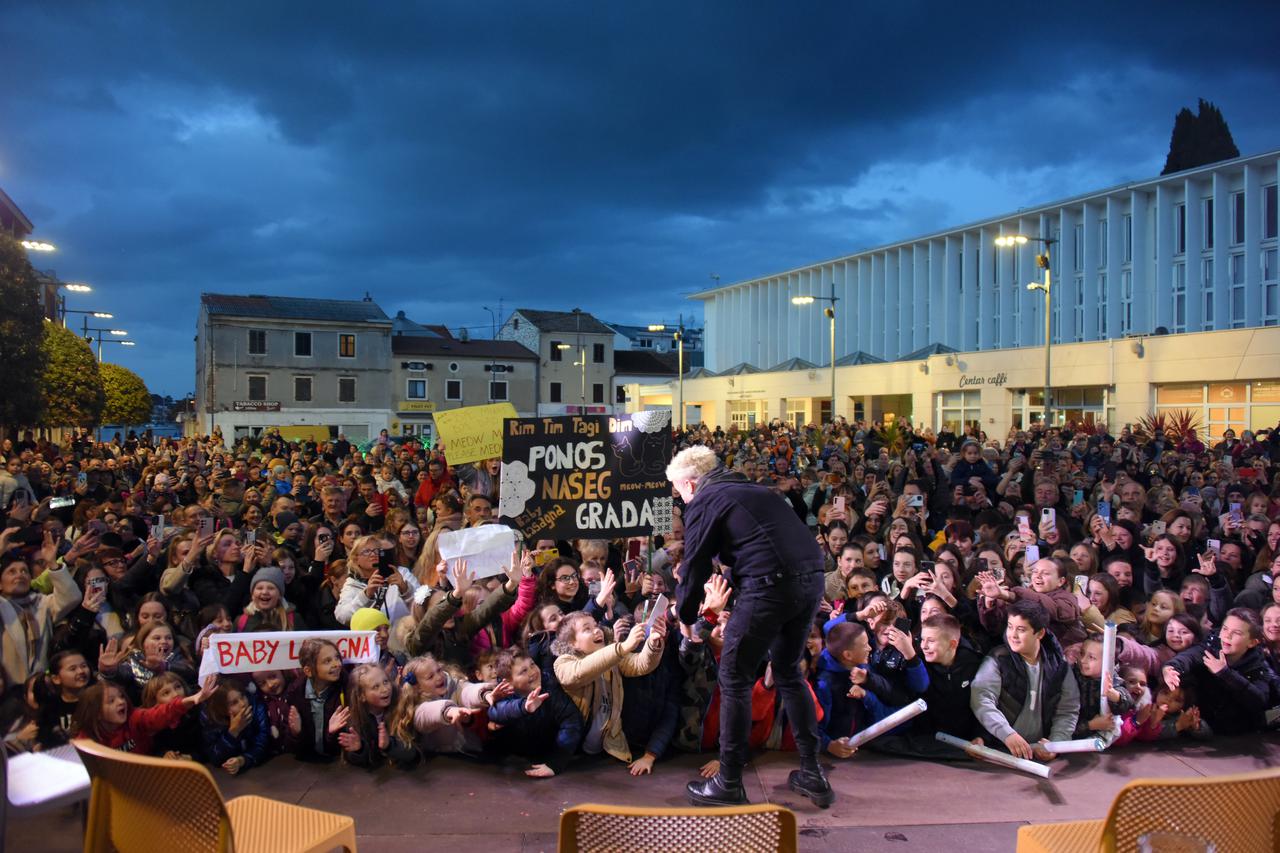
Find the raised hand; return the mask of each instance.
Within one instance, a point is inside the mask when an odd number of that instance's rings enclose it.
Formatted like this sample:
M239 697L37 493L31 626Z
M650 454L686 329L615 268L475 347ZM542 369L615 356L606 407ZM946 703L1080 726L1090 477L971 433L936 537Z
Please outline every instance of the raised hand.
M525 698L523 709L526 714L534 714L549 697L549 693L531 693Z
M491 708L498 702L513 695L514 689L511 683L505 680L501 680L488 692L487 699L487 703Z
M645 640L645 627L641 624L637 624L632 627L626 638L622 643L622 648L624 652L630 653L636 651Z
M379 721L377 725L377 743L379 750L386 751L390 746L390 737L384 721Z
M606 609L612 601L615 588L616 588L616 580L612 569L606 569L602 578L599 593L596 597L596 601L599 606Z
M1193 706L1185 709L1179 717L1175 724L1175 730L1180 733L1184 732L1197 730L1200 726L1201 720L1201 714L1198 706Z
M126 653L122 649L118 638L111 637L105 645L101 646L98 662L98 668L100 672L114 673Z
M444 713L446 722L451 725L465 724L471 719L471 710L455 706L447 709Z
M1180 686L1180 673L1174 668L1166 665L1162 670L1162 679L1167 687L1171 689L1178 689ZM1207 651L1205 656L1208 657Z
M1215 655L1206 649L1202 659L1205 666L1210 672L1216 675L1227 669L1229 665L1225 653L1220 651Z
M467 561L463 559L459 559L456 564L453 579L455 595L459 598L475 583L475 577L468 571Z
M330 734L336 734L348 726L350 719L350 709L346 706L341 706L334 712L329 721L327 728Z
M1215 553L1209 551L1198 555L1198 566L1192 571L1207 576L1212 576L1217 573Z
M218 687L218 678L216 674L211 674L204 679L198 692L185 698L184 702L191 707L201 704L208 700L216 691Z
M302 734L302 721L298 709L292 705L289 711L287 723L289 731L294 738Z

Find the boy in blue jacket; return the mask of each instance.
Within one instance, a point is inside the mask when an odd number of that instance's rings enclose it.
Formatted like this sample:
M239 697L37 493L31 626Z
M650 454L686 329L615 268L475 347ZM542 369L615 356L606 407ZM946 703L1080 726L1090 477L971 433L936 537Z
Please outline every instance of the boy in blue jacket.
M836 757L849 758L855 750L842 741L859 729L866 716L860 697L854 694L863 692L861 687L851 686L851 672L856 669L865 676L865 670L859 669L867 664L870 653L870 644L865 627L858 623L846 621L833 625L827 635L825 649L819 657L816 694L823 711L823 716L819 731L821 749Z
M553 683L544 684L542 674L534 660L522 651L500 653L495 663L498 678L512 685L514 695L495 704L488 712L489 723L499 726L488 742L488 747L502 754L514 754L528 757L533 763L524 773L531 778L548 778L564 772L581 743L584 733L581 713L561 688Z

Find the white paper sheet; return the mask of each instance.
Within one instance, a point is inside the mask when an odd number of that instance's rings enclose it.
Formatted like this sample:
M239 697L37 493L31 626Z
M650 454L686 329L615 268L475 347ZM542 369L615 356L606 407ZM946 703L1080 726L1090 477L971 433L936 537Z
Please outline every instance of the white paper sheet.
M442 532L438 538L437 544L441 557L447 562L449 578L455 578L458 559L465 559L469 573L476 578L483 578L504 573L509 565L518 541L517 531L502 525L489 524L478 527Z

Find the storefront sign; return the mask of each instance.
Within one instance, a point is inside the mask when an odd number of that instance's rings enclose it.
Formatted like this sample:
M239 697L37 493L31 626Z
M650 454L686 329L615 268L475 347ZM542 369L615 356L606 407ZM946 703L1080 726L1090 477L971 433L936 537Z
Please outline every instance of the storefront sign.
M658 409L621 417L585 416L509 419L504 426L499 514L529 538L612 538L670 531L671 485L664 473L673 452L669 409Z
M399 411L404 412L434 412L436 408L436 403L429 401L402 401L399 405Z
M959 387L963 389L969 387L980 386L1003 387L1007 382L1007 374L1004 372L1000 372L986 377L980 376L971 376L963 373L960 378Z
M281 410L281 403L278 401L234 401L232 404L232 410L238 412L277 412Z

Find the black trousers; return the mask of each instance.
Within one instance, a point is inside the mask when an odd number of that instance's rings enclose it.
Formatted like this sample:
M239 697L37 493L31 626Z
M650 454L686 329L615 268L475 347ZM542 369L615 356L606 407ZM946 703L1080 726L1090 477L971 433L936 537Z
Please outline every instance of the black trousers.
M812 696L801 672L800 663L824 589L824 574L820 572L765 579L775 582L765 587L744 578L725 631L718 680L721 693L720 718L720 750L721 772L729 781L738 779L748 758L751 721L751 695L760 665L767 654L772 664L773 677L802 760L815 760L818 746L816 715Z

